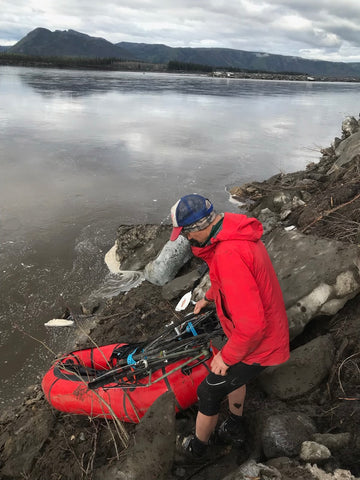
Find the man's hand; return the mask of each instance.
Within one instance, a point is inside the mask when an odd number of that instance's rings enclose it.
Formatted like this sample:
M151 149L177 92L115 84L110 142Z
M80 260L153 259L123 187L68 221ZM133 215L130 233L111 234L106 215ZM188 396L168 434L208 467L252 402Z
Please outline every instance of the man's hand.
M218 352L214 357L211 363L211 370L213 373L218 375L225 376L229 367L229 366L225 364L222 358L221 353L222 352Z
M196 302L194 309L194 314L198 314L201 310L203 308L207 306L210 302L209 302L204 298Z

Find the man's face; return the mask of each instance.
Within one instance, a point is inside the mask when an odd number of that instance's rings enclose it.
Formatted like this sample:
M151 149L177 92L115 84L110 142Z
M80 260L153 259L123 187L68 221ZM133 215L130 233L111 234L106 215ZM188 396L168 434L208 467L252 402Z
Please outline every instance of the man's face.
M197 245L196 244L200 245L206 241L208 237L208 233L206 228L205 230L202 230L190 232L184 232L185 237L193 244Z

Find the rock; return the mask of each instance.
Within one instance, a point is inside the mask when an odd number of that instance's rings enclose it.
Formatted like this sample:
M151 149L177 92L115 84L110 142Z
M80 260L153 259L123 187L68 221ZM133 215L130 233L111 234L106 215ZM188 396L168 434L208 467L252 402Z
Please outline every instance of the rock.
M236 470L222 479L225 480L245 480L261 478L261 479L272 480L281 479L281 475L279 471L275 467L262 464L263 463L257 463L253 460L249 460L243 464Z
M360 262L358 245L346 245L340 242L309 235L304 235L297 231L286 231L282 229L275 229L265 243L279 280L283 294L289 322L290 335L292 339L302 332L306 324L313 318L319 315L333 315L344 306L347 301L355 296L360 290L359 269L356 262Z
M284 220L290 216L292 212L291 211L290 209L284 209L286 210L282 210L280 216L280 220L284 221Z
M316 465L313 465L307 464L305 468L313 475L313 478L320 480L358 480L358 478L356 478L352 475L350 471L341 469L337 469L332 473L327 473L325 472Z
M0 478L27 478L44 444L50 435L51 429L55 422L55 418L50 410L45 408L38 411L34 410L29 418L19 418L15 424L13 430L4 442L1 458Z
M289 467L298 466L299 462L295 460L288 457L277 457L271 459L266 462L266 465L273 467L274 467L279 470L283 469L285 467Z
M358 131L342 141L336 149L337 160L333 163L332 167L328 170L327 174L330 175L337 171L340 168L345 166L357 158L359 158L360 146L360 131Z
M308 174L307 178L304 178L296 182L295 187L296 189L300 191L304 189L308 190L313 191L317 190L319 187L319 183L318 179L321 178L325 181L326 177L319 174ZM292 199L292 203L295 207L299 200L301 201L301 197L300 199L298 195L295 195Z
M311 173L307 173L309 174L307 175L309 179L314 180L317 182L324 182L328 181L328 176L320 173L312 172Z
M251 192L246 191L246 185L244 185L240 187L241 186L232 187L229 191L230 197L233 201L238 202L242 204L248 199L249 193L251 196Z
M258 380L262 388L269 394L274 395L283 400L291 399L310 392L322 382L328 373L332 365L335 354L335 348L330 335L318 337L306 344L292 351L290 358L286 363L276 367L269 367L259 375Z
M340 144L342 141L343 140L337 137L335 137L334 140L333 144L334 146L335 151L336 149Z
M261 210L258 216L258 220L262 223L264 232L264 236L265 235L269 233L277 226L280 219L280 216L276 213L275 213L268 208L266 208Z
M285 457L280 457L278 458L271 459L266 462L267 466L275 467L279 471L281 475L281 479L286 480L294 479L309 480L314 480L314 478L311 474L306 468L307 467L300 466L299 461ZM260 478L263 480L263 477Z
M310 439L317 429L309 417L300 413L287 413L289 414L273 415L268 417L265 422L262 433L262 441L264 453L267 458L271 458L284 456L291 457L299 454L303 442Z
M201 278L201 274L198 270L194 270L186 274L176 278L166 284L162 287L162 295L166 300L172 300L179 297L186 292L192 290L195 283Z
M305 202L297 196L294 196L291 203L292 208L295 208L300 207L305 205Z
M279 192L273 195L273 202L275 210L276 211L280 211L283 206L291 202L292 200L292 196L287 192L279 191Z
M145 267L144 271L145 279L154 284L162 286L174 279L180 269L192 256L191 248L189 243L183 236L179 236L177 240L173 242L169 241L166 243L156 259L148 263Z
M169 392L159 397L149 409L136 429L134 441L128 450L124 461L120 460L108 466L100 468L95 471L95 480L167 480L173 462L175 449L175 399L173 394Z
M349 116L345 118L345 119L342 123L342 130L344 137L348 137L352 135L359 130L359 125L357 120L353 116Z
M110 272L110 273L115 274L120 273L121 269L120 268L120 262L117 255L117 244L115 243L111 249L105 254L104 261L108 268Z
M80 303L82 313L89 316L93 314L100 306L101 302L99 298L90 298L90 297L84 301Z
M312 440L325 446L331 450L331 451L335 451L343 448L349 445L351 439L351 435L352 434L348 433L328 434L314 433Z
M169 239L172 227L163 225L147 225L125 226L123 225L118 228L116 242L116 257L120 265L121 270L142 270L148 262L155 258L164 245Z
M203 298L208 289L210 288L211 284L210 280L209 273L206 273L203 277L198 286L194 289L193 294L193 301L197 301Z
M325 157L331 157L333 156L335 152L334 151L333 146L329 146L331 147L323 148L320 151L324 158Z
M302 199L305 203L306 205L306 203L311 201L312 197L312 195L310 193L306 191L302 191L301 193L302 197Z
M331 457L331 453L329 449L325 446L313 441L304 441L301 447L300 458L304 461L314 463L320 462L326 460Z

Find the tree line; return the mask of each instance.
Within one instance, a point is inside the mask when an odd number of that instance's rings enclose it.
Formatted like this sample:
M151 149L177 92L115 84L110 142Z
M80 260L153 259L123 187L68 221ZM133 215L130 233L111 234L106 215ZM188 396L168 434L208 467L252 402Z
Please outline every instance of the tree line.
M45 66L49 65L59 67L84 67L91 66L96 67L113 65L116 62L121 62L125 60L117 58L96 58L52 56L29 55L23 54L0 52L0 64L5 65L12 65L35 66L33 65Z
M165 64L154 64L147 62L136 60L131 60L112 57L107 58L93 57L48 56L11 53L6 52L0 52L0 65L4 65L67 68L115 70L142 71L158 71L200 73L213 73L214 71L225 72L256 74L263 73L272 73L280 75L307 75L297 72L272 72L261 70L254 70L232 67L214 67L210 65L172 60Z
M198 63L183 62L177 61L173 60L175 61L169 61L167 67L168 71L194 72L204 72L209 73L213 72L213 67L209 65L197 64Z

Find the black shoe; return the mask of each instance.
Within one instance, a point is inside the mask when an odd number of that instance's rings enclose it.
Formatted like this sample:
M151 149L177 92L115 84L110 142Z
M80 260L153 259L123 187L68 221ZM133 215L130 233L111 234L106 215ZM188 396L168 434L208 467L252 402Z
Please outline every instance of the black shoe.
M191 435L184 438L178 438L177 441L176 457L175 459L176 463L189 464L201 464L206 462L210 458L208 445L202 442L195 437L195 435Z
M216 432L216 441L220 443L231 444L238 446L242 446L245 442L246 438L246 430L244 422L243 417L230 414L228 418L222 423Z

